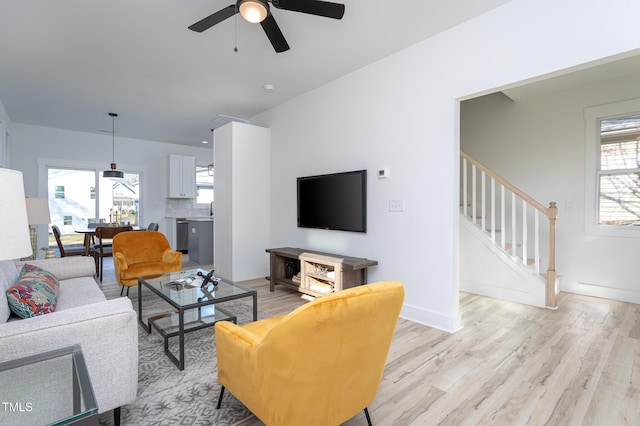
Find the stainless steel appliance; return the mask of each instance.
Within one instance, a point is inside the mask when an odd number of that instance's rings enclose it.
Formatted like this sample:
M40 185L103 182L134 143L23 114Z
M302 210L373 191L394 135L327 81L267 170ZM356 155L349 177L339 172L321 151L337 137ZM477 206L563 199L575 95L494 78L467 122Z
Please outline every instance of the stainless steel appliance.
M188 222L186 218L176 218L176 250L186 254L188 251L188 239L189 227Z

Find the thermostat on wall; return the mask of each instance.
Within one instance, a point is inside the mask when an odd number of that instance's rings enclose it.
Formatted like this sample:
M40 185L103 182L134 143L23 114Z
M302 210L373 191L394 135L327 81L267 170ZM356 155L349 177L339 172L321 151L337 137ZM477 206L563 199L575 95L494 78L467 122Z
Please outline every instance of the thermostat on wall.
M381 168L383 169L379 169L378 172L377 177L380 179L388 178L390 174L389 168Z

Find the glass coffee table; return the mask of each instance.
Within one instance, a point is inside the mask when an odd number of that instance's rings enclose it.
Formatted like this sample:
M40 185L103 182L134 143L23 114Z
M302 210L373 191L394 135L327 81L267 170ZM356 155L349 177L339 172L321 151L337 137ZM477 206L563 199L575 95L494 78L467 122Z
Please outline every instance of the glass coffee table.
M0 425L98 425L98 409L80 345L75 345L0 363Z
M209 273L201 269L190 269L182 271L150 276L138 277L138 317L140 325L150 333L153 327L164 337L164 352L169 358L180 370L184 370L184 339L186 333L213 326L217 322L223 320L237 322L237 317L221 308L214 305L223 302L248 297L253 297L253 321L257 321L257 290L240 285L223 281L211 282L201 288L203 277ZM142 316L142 288L149 289L172 307L173 311L149 317L145 325ZM179 337L179 353L176 357L169 348L169 337ZM199 271L203 276L198 276Z

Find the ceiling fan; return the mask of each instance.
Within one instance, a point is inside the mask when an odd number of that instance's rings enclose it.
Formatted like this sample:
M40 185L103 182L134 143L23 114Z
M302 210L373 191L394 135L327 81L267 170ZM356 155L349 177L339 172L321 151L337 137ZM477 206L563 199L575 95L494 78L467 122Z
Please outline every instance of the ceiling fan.
M270 11L269 2L277 9L293 11L336 19L340 19L344 16L345 6L341 4L317 0L239 0L234 4L230 5L188 27L191 31L202 32L238 13L246 20L251 23L260 23L269 40L277 53L284 52L290 48L279 27Z

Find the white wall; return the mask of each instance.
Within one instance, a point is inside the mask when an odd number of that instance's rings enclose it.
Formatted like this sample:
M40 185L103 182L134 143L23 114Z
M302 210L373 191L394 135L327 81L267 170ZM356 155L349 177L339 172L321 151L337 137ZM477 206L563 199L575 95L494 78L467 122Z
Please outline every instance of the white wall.
M462 218L460 222L460 287L463 291L540 307L546 307L546 283L528 267L519 262L514 262L512 257L497 247L477 225L468 220Z
M271 246L296 246L377 259L380 265L370 269L369 281L399 279L406 285L406 298L402 316L446 330L455 330L461 325L458 304L458 127L458 100L495 88L640 47L640 29L634 18L640 11L640 2L619 1L595 1L514 0L501 7L255 117L254 122L271 128ZM365 235L321 230L303 230L296 227L295 180L297 176L362 168L369 169L368 196L368 231ZM387 210L390 198L405 199L405 213L392 213ZM381 167L390 167L391 178L377 181L375 171Z
M270 201L269 180L269 129L238 122L231 122L215 130L214 135L215 178L214 229L214 262L219 276L231 281L239 281L264 277L269 275L269 257L265 250L269 244L269 205Z
M112 157L112 135L103 135L15 123L11 123L11 146L12 168L23 172L26 196L46 196L46 193L38 195L38 182L46 182L46 176L38 176L38 159L51 159L63 162L69 161L83 163L89 165L96 165L102 170L109 169ZM171 153L194 156L203 160L203 165L212 162L213 154L212 148L191 147L143 140L118 137L116 131L115 146L115 159L119 170L140 172L142 183L142 223L162 221L165 215L168 166L167 156Z
M637 255L640 251L640 238L625 238L594 235L585 230L585 209L593 207L585 203L585 108L640 97L640 74L613 80L605 81L560 92L542 95L516 103L501 95L493 95L466 102L462 109L462 149L506 178L544 204L553 201L558 202L559 214L557 225L557 273L562 276L560 283L561 290L640 303L640 285Z

